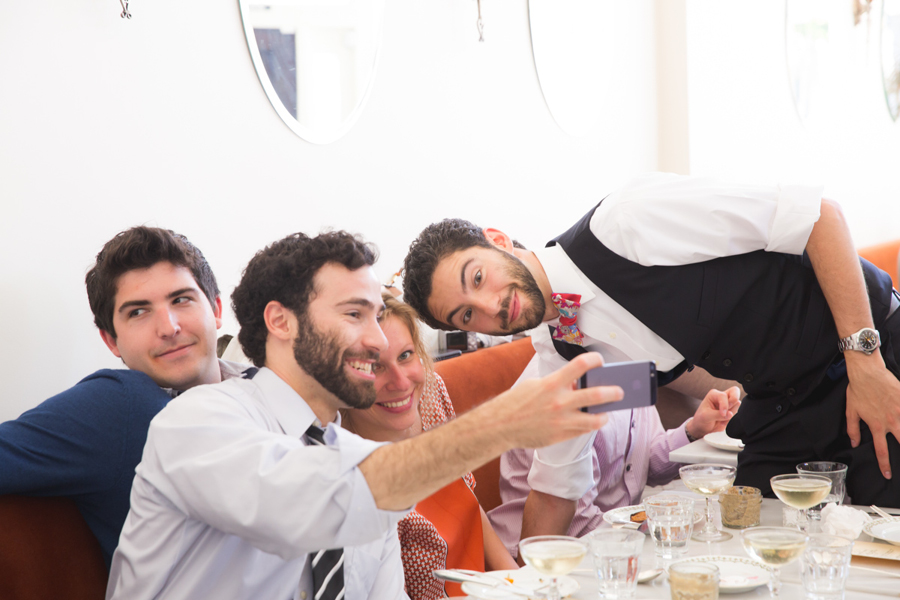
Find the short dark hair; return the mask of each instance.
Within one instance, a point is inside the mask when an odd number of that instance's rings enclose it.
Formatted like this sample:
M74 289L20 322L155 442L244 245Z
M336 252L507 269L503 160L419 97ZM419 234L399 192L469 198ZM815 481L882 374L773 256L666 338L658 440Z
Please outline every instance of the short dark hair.
M184 236L170 230L153 227L137 226L119 233L104 245L97 255L95 265L87 272L85 280L90 307L94 315L94 322L98 328L116 337L113 321L114 308L119 278L129 271L149 268L161 262L168 262L176 266L189 269L197 284L209 300L213 309L220 293L216 279L211 268L200 250Z
M457 329L435 319L428 308L427 303L432 291L432 284L434 272L441 260L457 251L473 247L495 248L485 235L481 227L462 219L444 219L425 228L411 245L404 261L403 288L405 301L413 307L425 323L435 329L450 330Z
M377 248L358 237L343 231L325 232L313 239L302 233L296 233L274 243L257 253L251 260L244 271L240 282L232 294L232 307L240 326L238 339L244 353L257 367L265 365L268 330L264 318L265 308L270 301L277 301L290 310L299 318L304 317L314 290L314 277L325 264L337 263L352 271L375 263L377 256Z

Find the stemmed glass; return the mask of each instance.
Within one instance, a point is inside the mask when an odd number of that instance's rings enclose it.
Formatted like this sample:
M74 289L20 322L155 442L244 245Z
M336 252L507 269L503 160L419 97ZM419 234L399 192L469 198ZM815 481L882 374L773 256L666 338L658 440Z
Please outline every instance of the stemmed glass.
M742 532L742 540L745 551L753 558L771 567L770 578L768 585L771 597L777 597L781 586L780 573L780 567L793 561L800 557L808 542L808 538L806 534L798 529L782 527L753 527Z
M728 465L702 463L694 465L688 465L679 469L680 476L684 484L691 490L706 497L706 521L701 530L694 533L691 539L704 542L719 542L733 538L732 534L718 530L713 523L711 506L712 498L732 486L736 473L736 468Z
M519 546L519 552L525 563L545 575L551 577L551 584L547 594L547 600L560 600L560 595L557 583L557 577L566 575L576 568L587 554L589 547L587 542L575 537L547 535L527 538L520 541Z
M831 478L825 476L807 473L790 473L774 476L769 480L773 491L780 500L789 506L800 510L799 528L803 529L803 525L808 523L807 509L819 505L828 495L832 486Z

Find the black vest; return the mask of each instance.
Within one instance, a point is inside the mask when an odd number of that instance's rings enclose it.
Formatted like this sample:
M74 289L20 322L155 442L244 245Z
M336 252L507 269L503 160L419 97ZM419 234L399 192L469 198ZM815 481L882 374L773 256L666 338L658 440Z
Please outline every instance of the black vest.
M779 416L783 402L800 403L817 386L833 363L841 360L835 323L807 257L760 251L680 266L642 266L614 254L594 237L589 227L594 208L571 228L547 245L558 244L591 281L684 356L685 362L667 376L670 380L692 365L700 366L716 377L740 382L753 400L753 410L741 411L751 422L742 423L749 434ZM883 324L889 310L892 284L889 276L861 258L875 324Z

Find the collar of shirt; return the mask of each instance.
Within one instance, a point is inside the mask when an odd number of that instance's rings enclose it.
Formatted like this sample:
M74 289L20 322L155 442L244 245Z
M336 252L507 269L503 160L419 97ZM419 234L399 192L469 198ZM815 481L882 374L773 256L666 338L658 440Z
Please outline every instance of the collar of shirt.
M534 251L535 256L542 266L550 284L551 292L558 293L581 294L581 304L594 300L596 295L592 288L592 285L583 275L559 245L541 248ZM548 321L544 324L554 324Z
M275 373L264 366L251 380L262 392L258 397L267 407L275 417L285 434L289 436L299 438L304 435L309 426L314 424L321 427L320 422L310 407L296 391ZM326 427L325 440L328 445L333 443L334 434L331 427ZM335 425L341 424L339 415Z

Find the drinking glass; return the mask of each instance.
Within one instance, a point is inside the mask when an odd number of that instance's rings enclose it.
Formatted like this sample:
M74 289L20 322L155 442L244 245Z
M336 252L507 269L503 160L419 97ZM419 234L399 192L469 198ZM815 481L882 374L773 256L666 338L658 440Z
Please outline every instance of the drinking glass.
M588 543L575 537L546 535L548 536L535 536L521 540L519 544L519 552L525 563L552 579L547 594L547 600L560 600L560 595L557 584L557 577L568 574L579 565L589 549Z
M733 538L732 534L718 530L713 523L711 503L713 497L732 486L736 473L736 468L728 465L702 463L694 465L688 465L679 469L680 476L684 484L691 490L706 497L706 521L703 527L699 532L695 532L691 539L704 542L719 542Z
M644 499L643 505L647 515L649 533L654 542L656 554L665 559L672 559L685 553L687 542L691 536L694 518L694 501L689 498L665 494L661 494Z
M593 563L599 580L599 590L602 598L609 600L621 600L633 598L635 594L639 569L639 563L645 537L643 533L632 530L598 529L587 536Z
M821 511L827 503L832 502L838 505L842 505L845 493L845 484L848 467L846 464L828 461L813 461L798 464L796 467L797 472L801 474L815 474L828 477L832 482L831 490L822 502L815 506L808 509L808 515L810 519L817 520L821 520Z
M745 551L753 558L772 567L768 588L772 597L777 597L781 586L780 573L780 567L793 561L800 557L807 544L808 538L806 534L798 529L781 527L755 527L742 531L742 541Z
M718 567L713 564L706 563L676 562L669 566L668 574L672 600L717 600L719 595L719 585L720 575Z
M844 596L844 588L849 571L853 541L842 537L822 534L810 535L808 544L801 557L801 580L808 600L842 600Z
M777 475L769 479L773 491L780 500L789 506L800 510L798 525L801 529L808 522L807 509L820 504L826 497L831 489L832 479L822 475L802 473Z

